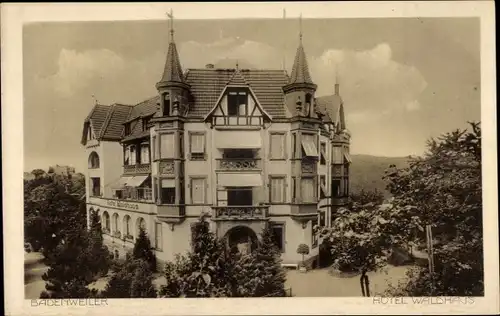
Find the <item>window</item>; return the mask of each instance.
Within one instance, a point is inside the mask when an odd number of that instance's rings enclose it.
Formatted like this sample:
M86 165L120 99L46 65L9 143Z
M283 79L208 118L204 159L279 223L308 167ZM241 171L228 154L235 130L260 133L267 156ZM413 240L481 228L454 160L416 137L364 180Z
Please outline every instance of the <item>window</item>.
M118 222L119 218L117 213L114 213L113 216L113 232L119 232L119 227Z
M135 165L137 157L136 156L136 146L134 145L130 145L126 147L125 148L124 157L125 162L123 163L126 165Z
M143 164L148 164L150 163L149 154L149 144L141 144L140 149L141 147L140 158L140 162Z
M170 114L170 109L171 107L170 102L170 98L168 93L166 94L164 94L164 101L163 116L169 116Z
M128 146L124 146L124 165L129 165L130 163L130 154Z
M318 244L318 235L316 230L315 227L316 226L318 225L318 220L317 218L314 220L312 220L311 230L312 244L312 248L315 248Z
M333 146L332 149L332 163L335 164L342 164L342 147L337 146Z
M292 191L291 196L292 199L292 203L294 203L296 200L296 178L294 177L292 177L292 184L291 182L292 188L291 187Z
M303 177L305 178L301 178L301 194L302 202L307 203L318 202L316 201L315 190L315 184L314 177Z
M320 145L320 164L322 165L326 165L326 144L325 142L321 142Z
M273 237L274 244L276 245L281 252L285 252L285 236L284 229L285 225L280 223L272 223L270 224Z
M332 197L341 197L340 190L341 181L338 179L333 179L332 182Z
M171 178L169 179L161 179L161 188L160 195L161 199L160 199L162 204L175 204L176 193L175 190L175 179Z
M344 196L349 196L349 179L348 177L344 177Z
M305 97L305 116L310 116L310 112L312 107L312 95L308 93Z
M155 246L156 250L162 250L162 224L160 223L155 223Z
M190 136L190 152L191 160L204 160L205 158L205 134L203 133L191 133Z
M100 178L91 178L91 196L101 196L101 189L100 182Z
M205 204L206 202L206 178L191 178L190 188L191 190L191 203L196 204Z
M156 136L153 136L152 139L151 148L150 148L152 155L152 160L155 161L159 155L158 154L158 146L156 142Z
M320 178L320 198L325 198L328 194L327 195L326 182L326 177L325 175L321 175Z
M94 151L90 154L89 159L89 168L91 169L95 169L100 167L100 162L98 154Z
M103 213L103 221L104 225L103 230L105 233L109 233L110 231L110 219L109 215L105 210Z
M326 216L326 212L324 211L320 211L319 214L319 225L320 227L324 227L327 226Z
M149 125L148 127L150 120L149 116L148 118L143 118L142 123L142 125L143 131L147 131L149 129Z
M126 123L124 127L124 132L126 137L127 136L131 134L131 125L130 123Z
M292 158L296 158L297 154L296 156L296 134L294 133L292 133L292 144L291 148Z
M284 133L271 133L270 136L270 159L286 159L286 134Z
M275 177L271 176L270 179L270 202L273 203L285 203L286 201L286 193L285 195L286 186L285 177Z
M317 157L318 155L316 144L317 135L313 134L302 134L302 147L304 156L309 157Z
M182 131L179 136L179 148L180 154L179 152L179 157L184 158L184 136Z
M172 133L170 134L160 134L160 158L174 158L174 134Z
M130 224L131 220L130 216L126 215L124 218L124 235L125 239L126 237L131 235L130 232Z
M88 128L88 132L87 136L88 140L90 140L94 139L94 133L92 131L92 127L89 123Z
M253 205L253 199L252 188L250 187L231 187L227 189L227 202L229 206L249 206Z
M227 101L228 107L228 115L231 116L243 116L247 115L247 106L248 96L246 92L242 91L233 91L229 92L227 97L228 103Z

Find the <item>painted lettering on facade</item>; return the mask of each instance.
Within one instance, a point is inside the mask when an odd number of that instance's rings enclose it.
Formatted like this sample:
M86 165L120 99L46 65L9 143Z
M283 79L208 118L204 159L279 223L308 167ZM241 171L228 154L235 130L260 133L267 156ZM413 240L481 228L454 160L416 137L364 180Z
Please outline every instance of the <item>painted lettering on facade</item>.
M139 205L135 203L132 203L120 201L107 200L107 205L111 207L115 207L133 210L139 210Z

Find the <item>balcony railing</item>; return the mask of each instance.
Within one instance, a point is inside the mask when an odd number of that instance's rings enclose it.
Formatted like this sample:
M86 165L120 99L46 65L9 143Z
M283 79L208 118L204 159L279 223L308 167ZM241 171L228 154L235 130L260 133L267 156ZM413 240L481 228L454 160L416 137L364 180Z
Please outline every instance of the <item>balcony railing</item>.
M149 163L147 164L124 165L124 174L128 174L145 173L150 173L151 171L151 167Z
M114 198L124 199L152 201L152 189L150 188L127 188L129 189L124 189L116 190Z
M214 218L219 220L226 219L264 219L268 217L269 205L263 205L259 206L212 206Z
M217 169L225 171L256 171L261 170L261 160L256 158L224 158L220 159L217 159Z
M302 173L316 173L317 167L316 162L308 160L302 160L301 163L301 169Z

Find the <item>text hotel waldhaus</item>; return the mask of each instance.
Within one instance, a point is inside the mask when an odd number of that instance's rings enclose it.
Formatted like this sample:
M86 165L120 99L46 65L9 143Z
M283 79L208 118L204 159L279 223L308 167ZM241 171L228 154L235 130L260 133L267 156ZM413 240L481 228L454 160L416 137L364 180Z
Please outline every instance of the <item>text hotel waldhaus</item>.
M210 64L204 68L182 70L172 28L163 75L156 85L158 95L135 105L114 104L108 105L96 104L84 122L82 140L88 159L86 198L88 216L94 210L101 216L105 242L116 256L123 257L133 246L141 225L147 231L159 262L171 261L179 253L184 253L190 249L191 225L206 213L212 232L243 251L255 243L265 225L270 225L282 254L283 264L292 265L300 262L303 256L297 253L298 244L308 244L311 253L305 258L311 262L318 256L318 237L313 226L329 226L336 209L346 205L349 191L350 135L346 128L343 104L337 83L328 97L315 97L316 85L311 78L301 34L298 38L296 54L290 75L285 70L255 69L219 69Z

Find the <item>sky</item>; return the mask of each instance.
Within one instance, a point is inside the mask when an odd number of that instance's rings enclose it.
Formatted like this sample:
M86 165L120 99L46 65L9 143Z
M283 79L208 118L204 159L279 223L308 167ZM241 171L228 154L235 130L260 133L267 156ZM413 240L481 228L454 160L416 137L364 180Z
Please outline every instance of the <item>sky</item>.
M467 121L480 121L480 75L479 18L376 18L338 19L302 19L303 42L312 79L318 86L316 96L332 94L337 79L344 102L348 130L352 133L351 153L395 157L423 154L427 139L458 128L467 128ZM101 104L135 104L156 95L155 83L159 81L163 70L169 37L167 20L139 21L39 23L25 25L23 32L24 138L24 169L44 168L55 164L75 166L78 171L84 171L87 159L81 141L83 122L97 100ZM178 20L174 22L176 41L183 69L204 67L208 62L224 68L234 68L237 60L240 68L282 69L283 65L289 73L300 36L298 19Z

